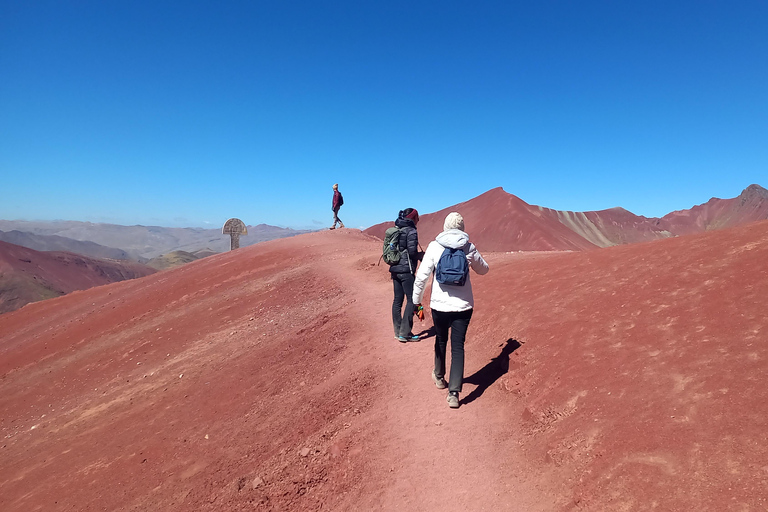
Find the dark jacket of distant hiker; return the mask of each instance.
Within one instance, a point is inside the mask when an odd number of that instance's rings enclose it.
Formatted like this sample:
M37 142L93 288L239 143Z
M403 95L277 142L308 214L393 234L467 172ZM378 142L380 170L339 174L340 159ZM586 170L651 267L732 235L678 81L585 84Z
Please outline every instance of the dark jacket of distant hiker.
M399 264L391 265L389 269L391 273L415 273L420 255L418 251L418 234L413 220L401 217L395 221L395 226L402 229L399 236L399 246L402 252Z
M338 212L338 211L343 204L343 197L341 193L337 190L334 190L333 198L332 203L332 209L334 212Z

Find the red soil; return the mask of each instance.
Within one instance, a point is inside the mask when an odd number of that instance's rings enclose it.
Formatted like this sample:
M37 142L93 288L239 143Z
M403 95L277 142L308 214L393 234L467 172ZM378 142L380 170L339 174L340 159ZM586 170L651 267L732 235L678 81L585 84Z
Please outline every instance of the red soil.
M761 300L768 296L768 221L723 231L584 252L533 254L485 254L492 268L489 276L472 276L477 302L467 341L466 381L461 408L452 411L430 380L433 338L401 345L392 339L390 317L391 285L385 268L375 266L381 242L352 230L321 232L255 245L144 278L107 285L34 304L0 317L0 508L4 510L495 510L766 510L768 437L766 316Z

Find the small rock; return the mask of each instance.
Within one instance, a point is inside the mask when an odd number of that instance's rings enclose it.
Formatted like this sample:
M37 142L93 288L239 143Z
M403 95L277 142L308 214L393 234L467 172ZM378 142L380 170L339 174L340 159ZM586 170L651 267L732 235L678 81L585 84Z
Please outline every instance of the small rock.
M261 478L257 476L252 482L252 488L255 489L262 485L264 482Z
M183 377L183 373L179 375L179 378L182 378Z
M310 451L310 449L306 447L305 447L300 451L300 455L303 457L307 457L309 455Z

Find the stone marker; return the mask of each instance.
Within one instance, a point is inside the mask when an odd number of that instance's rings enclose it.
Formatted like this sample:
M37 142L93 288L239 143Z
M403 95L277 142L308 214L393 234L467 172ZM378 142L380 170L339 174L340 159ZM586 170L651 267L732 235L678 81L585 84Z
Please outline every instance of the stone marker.
M236 218L232 218L226 221L222 229L222 234L229 234L231 239L231 250L238 249L239 247L239 240L241 235L247 235L247 229L242 220Z

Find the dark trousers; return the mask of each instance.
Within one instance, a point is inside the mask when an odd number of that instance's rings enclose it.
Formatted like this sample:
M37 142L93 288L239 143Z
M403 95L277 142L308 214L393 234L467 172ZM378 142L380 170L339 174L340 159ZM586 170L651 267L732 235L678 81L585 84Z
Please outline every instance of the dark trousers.
M449 332L450 328L451 364L449 382L449 391L458 392L462 391L465 353L464 346L466 334L473 311L472 309L460 312L443 312L432 309L433 324L436 330L435 353L435 364L434 368L436 377L444 378L446 370L446 354Z
M412 297L415 278L413 274L409 273L391 273L394 289L394 298L392 306L392 317L395 336L400 336L407 337L412 335L413 319L413 312L414 306ZM404 298L406 303L405 314L402 313L402 309Z

